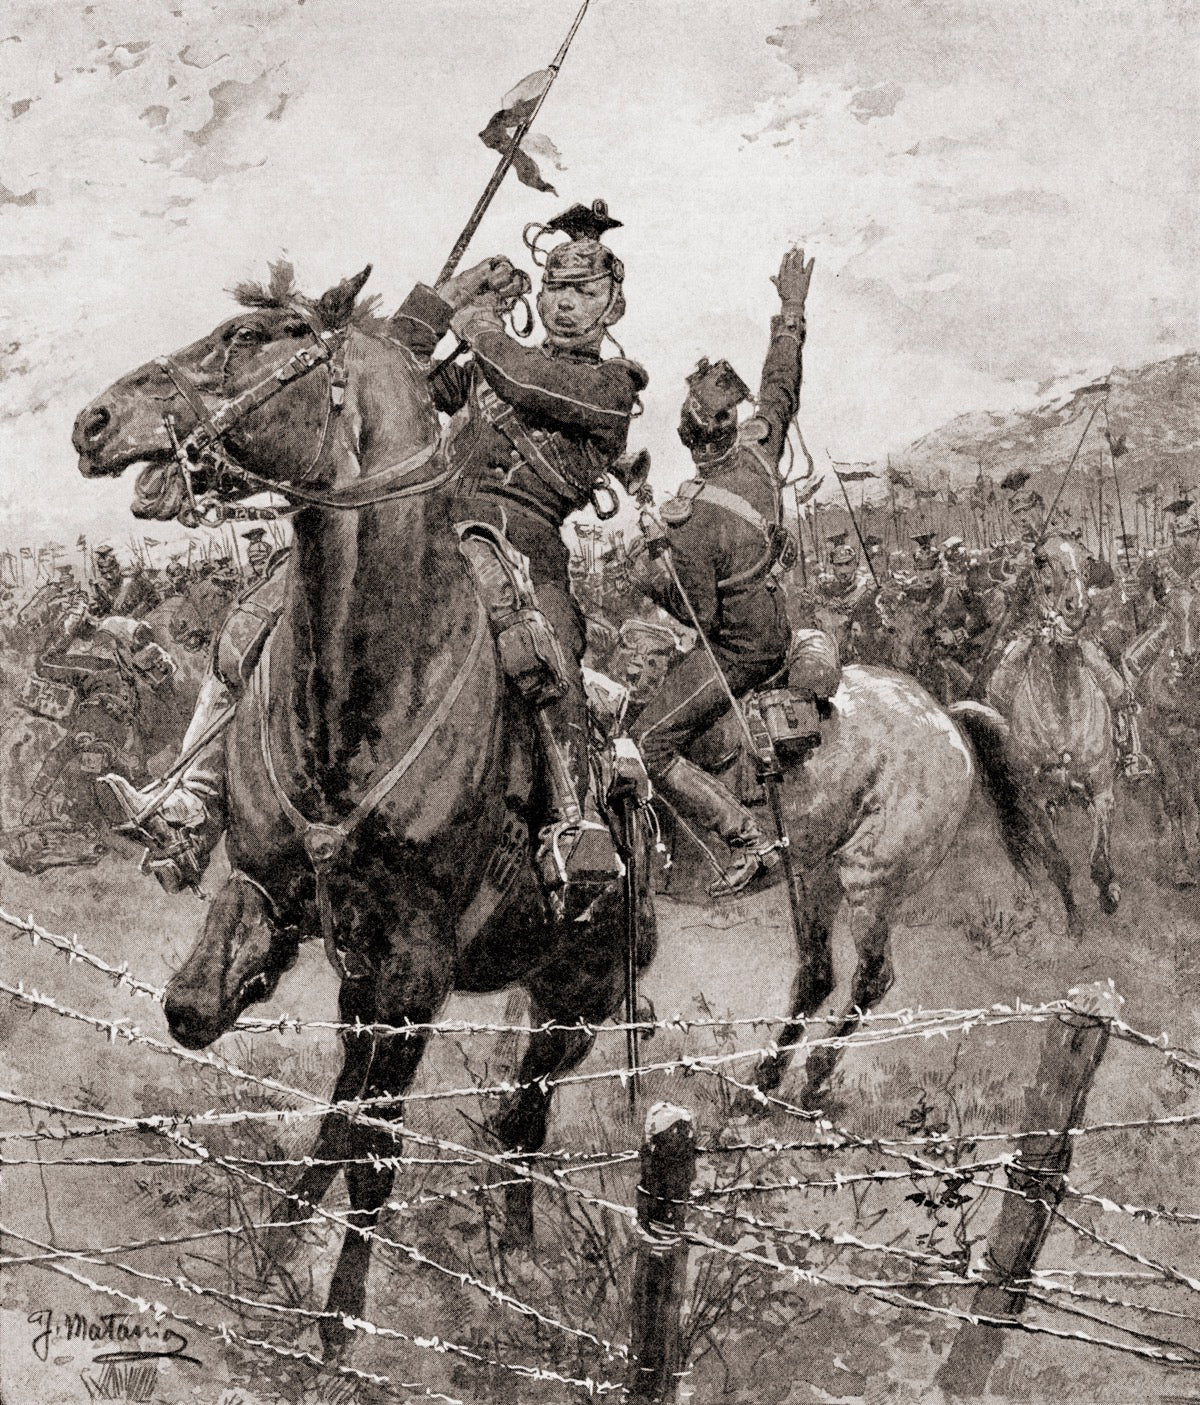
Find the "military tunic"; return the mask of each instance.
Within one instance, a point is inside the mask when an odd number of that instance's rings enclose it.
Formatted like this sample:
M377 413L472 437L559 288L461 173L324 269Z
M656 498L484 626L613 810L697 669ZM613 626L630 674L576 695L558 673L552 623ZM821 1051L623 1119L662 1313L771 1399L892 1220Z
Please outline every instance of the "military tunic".
M630 421L648 377L639 364L621 357L602 360L597 352L565 351L551 345L525 346L508 335L496 310L470 307L457 312L433 290L419 283L392 319L396 334L420 359L428 359L451 325L474 353L465 364L449 363L435 374L430 385L437 408L453 417L445 439L450 462L461 469L456 510L460 518L486 521L504 528L511 544L528 558L539 604L575 667L568 696L546 711L557 736L568 746L578 788L586 779L586 712L579 665L586 644L582 616L570 592L569 553L560 532L567 515L588 505L597 479L614 469L626 446Z
M804 330L803 317L787 310L772 320L770 345L764 364L756 415L741 427L737 439L723 459L706 465L688 512L663 509L673 565L735 696L762 684L785 665L791 635L782 594L774 575L772 545L758 526L722 504L718 496L705 497L705 484L737 496L777 532L780 528L780 491L777 473L789 424L799 406ZM703 648L697 648L677 664L632 729L652 776L728 709L728 697ZM691 615L660 563L642 569L640 581L646 593L682 623L691 627ZM688 502L686 490L676 502Z

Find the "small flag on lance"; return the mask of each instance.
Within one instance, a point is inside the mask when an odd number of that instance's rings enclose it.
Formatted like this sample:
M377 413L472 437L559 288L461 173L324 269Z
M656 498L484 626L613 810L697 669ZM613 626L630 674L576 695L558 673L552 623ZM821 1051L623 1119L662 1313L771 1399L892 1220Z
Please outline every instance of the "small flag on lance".
M556 195L556 188L545 180L530 150L558 165L559 151L548 138L527 133L517 135L518 129L528 124L553 81L554 71L548 67L529 75L504 96L500 109L494 114L479 135L485 146L500 153L506 153L515 139L516 143L512 158L512 169L521 183L535 190Z
M1105 429L1105 437L1109 446L1111 456L1114 460L1127 452L1127 435L1113 435L1110 429Z

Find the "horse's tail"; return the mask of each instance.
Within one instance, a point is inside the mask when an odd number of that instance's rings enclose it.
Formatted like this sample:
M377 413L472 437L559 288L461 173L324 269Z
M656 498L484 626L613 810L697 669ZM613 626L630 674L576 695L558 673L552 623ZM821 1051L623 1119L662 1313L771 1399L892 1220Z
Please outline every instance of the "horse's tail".
M1011 862L1023 877L1030 878L1031 861L1043 858L1043 831L1040 809L1012 759L1009 747L1009 725L999 712L989 706L969 701L951 705L948 712L969 743L978 765L985 792L996 810L1003 844Z

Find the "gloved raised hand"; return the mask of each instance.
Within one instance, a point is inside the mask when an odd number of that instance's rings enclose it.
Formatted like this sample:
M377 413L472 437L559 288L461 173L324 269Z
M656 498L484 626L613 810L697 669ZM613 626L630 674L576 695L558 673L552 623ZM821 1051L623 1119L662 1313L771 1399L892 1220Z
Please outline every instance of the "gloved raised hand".
M772 278L783 304L802 309L804 305L811 280L815 259L809 259L806 264L803 248L796 247L788 250L783 257L778 274Z

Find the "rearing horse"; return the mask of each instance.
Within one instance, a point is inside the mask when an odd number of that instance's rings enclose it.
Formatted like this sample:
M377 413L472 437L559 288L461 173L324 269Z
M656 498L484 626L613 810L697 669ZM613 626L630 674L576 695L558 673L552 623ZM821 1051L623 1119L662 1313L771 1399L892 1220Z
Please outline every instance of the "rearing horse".
M452 484L437 452L438 428L423 369L409 351L353 310L368 269L310 302L275 270L271 289L239 289L245 310L203 339L121 378L79 414L73 434L84 476L115 475L140 462L135 512L162 520L194 509L190 479L226 497L252 495L274 485L299 502L285 607L226 737L227 847L233 873L213 899L197 946L167 986L166 1014L173 1037L189 1047L205 1046L230 1029L247 1005L269 997L305 939L333 922L341 1020L398 1025L430 1023L452 991L487 992L519 982L530 994L534 1024L598 1024L618 1010L625 988L625 910L619 893L604 891L585 922L562 925L548 911L523 837L541 822L542 787L529 717L507 689L483 610L453 531ZM544 1142L550 1095L537 1081L580 1063L595 1036L559 1029L532 1035L520 1072L521 1090L505 1098L492 1129L509 1150L536 1150ZM334 1100L393 1097L379 1115L398 1121L427 1039L424 1034L383 1037L347 1033ZM330 1112L313 1153L318 1162L344 1160L353 1226L372 1229L392 1188L394 1171L371 1157L395 1153L390 1134ZM342 1243L320 1331L328 1351L347 1340L339 1315L363 1315L371 1242L350 1230ZM282 1214L296 1220L321 1201L340 1168L314 1163L300 1177ZM196 435L229 451L192 475L177 454ZM639 900L635 941L640 965L651 959L655 940L652 905ZM648 874L645 829L638 834L635 873Z
M1074 539L1053 533L1036 548L1034 592L1038 624L1008 645L988 685L988 699L1009 721L1013 748L1048 807L1072 800L1090 809L1093 825L1089 866L1102 911L1111 915L1118 906L1121 890L1113 869L1110 848L1116 762L1111 705L1097 680L1096 671L1106 667L1095 644L1080 637L1090 609L1080 545ZM1069 867L1047 826L1045 838L1052 855L1048 868L1061 894L1073 932L1079 933L1079 919L1071 892Z

